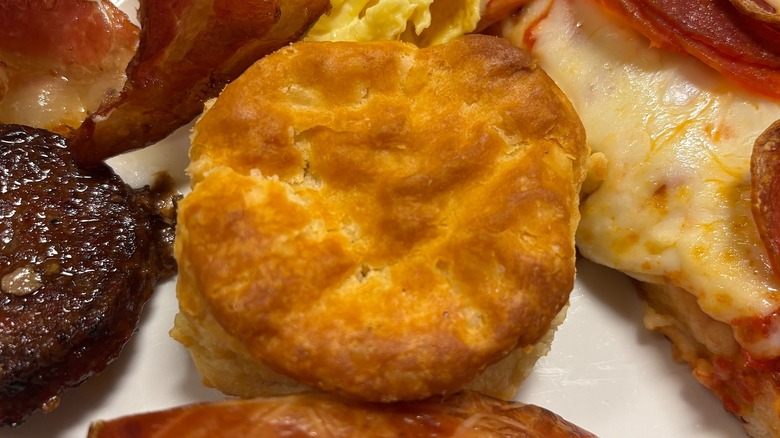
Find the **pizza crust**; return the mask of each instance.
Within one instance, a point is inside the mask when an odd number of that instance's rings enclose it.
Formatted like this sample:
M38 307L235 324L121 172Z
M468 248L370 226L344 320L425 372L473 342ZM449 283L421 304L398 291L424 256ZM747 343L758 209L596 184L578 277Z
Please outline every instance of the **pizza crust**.
M690 365L697 380L714 392L723 403L725 409L733 413L743 421L745 429L751 437L758 438L780 436L780 424L775 406L780 398L780 393L776 373L749 365L729 325L714 319L700 309L693 294L673 286L648 283L638 283L646 303L644 321L646 328L663 334L672 342L675 359Z

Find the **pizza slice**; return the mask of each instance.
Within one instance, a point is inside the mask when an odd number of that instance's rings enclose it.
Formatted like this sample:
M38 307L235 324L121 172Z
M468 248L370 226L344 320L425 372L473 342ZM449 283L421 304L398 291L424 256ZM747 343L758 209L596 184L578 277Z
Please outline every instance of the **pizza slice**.
M675 357L691 365L695 377L714 392L728 410L742 419L750 436L780 436L780 283L753 217L751 155L758 136L780 117L777 82L780 56L780 39L771 20L754 22L766 39L751 36L736 44L732 34L714 35L690 22L721 10L738 9L726 2L535 0L514 20L501 29L505 36L529 50L570 99L583 121L591 148L605 157L604 167L595 168L581 205L582 220L577 235L578 249L586 258L621 271L636 279L647 303L644 325L665 335L673 342ZM689 11L695 4L704 5L698 16ZM679 27L674 35L664 34L675 22ZM738 14L736 30L747 27ZM649 39L633 29L642 28ZM712 19L704 25L716 26Z

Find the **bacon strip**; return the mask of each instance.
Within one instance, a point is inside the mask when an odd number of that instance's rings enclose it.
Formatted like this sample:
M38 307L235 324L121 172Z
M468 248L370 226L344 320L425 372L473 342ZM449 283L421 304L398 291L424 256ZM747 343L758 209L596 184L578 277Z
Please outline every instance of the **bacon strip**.
M142 30L139 50L127 68L128 80L119 97L107 102L84 122L68 140L79 163L87 166L96 164L109 157L159 141L177 128L189 122L202 111L204 101L217 95L226 84L238 76L256 60L303 35L308 28L329 6L329 0L142 0L139 14Z
M0 2L0 122L24 124L63 132L64 126L77 127L90 112L96 110L107 93L119 92L125 80L125 69L137 48L139 31L121 11L108 1L70 0L28 0Z
M608 10L621 17L630 25L648 37L657 46L689 53L748 89L772 98L780 99L780 24L760 20L741 12L726 0L595 0Z
M0 50L3 56L33 58L47 68L58 68L76 66L81 66L87 71L107 64L106 57L110 52L114 44L129 45L133 51L137 42L137 28L130 23L127 17L110 2L99 2L83 0L59 0L55 2L42 0L4 2L0 7Z

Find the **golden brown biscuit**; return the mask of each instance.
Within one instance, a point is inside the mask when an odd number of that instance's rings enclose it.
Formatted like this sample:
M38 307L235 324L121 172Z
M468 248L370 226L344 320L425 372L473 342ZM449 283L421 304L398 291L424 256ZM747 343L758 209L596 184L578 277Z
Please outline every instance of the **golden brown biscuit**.
M176 249L180 271L178 289L180 312L172 335L191 348L207 383L230 393L246 396L301 389L288 387L294 382L367 400L386 401L417 398L455 391L516 348L529 349L544 335L566 302L573 285L578 194L588 151L579 119L561 92L525 53L496 37L470 36L426 50L401 42L341 43L296 43L260 61L226 89L195 126L191 151L193 191L180 205Z

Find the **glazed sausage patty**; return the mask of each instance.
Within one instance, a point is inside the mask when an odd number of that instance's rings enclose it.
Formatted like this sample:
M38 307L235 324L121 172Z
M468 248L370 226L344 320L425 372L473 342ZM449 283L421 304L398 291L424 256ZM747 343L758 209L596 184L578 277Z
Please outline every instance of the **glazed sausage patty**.
M62 136L45 131L16 125L0 125L0 324L0 425L15 425L38 408L49 410L57 406L60 393L105 368L117 355L136 327L140 313L158 279L173 272L176 267L171 255L172 224L159 213L161 196L148 189L132 190L105 164L84 171L76 166Z

